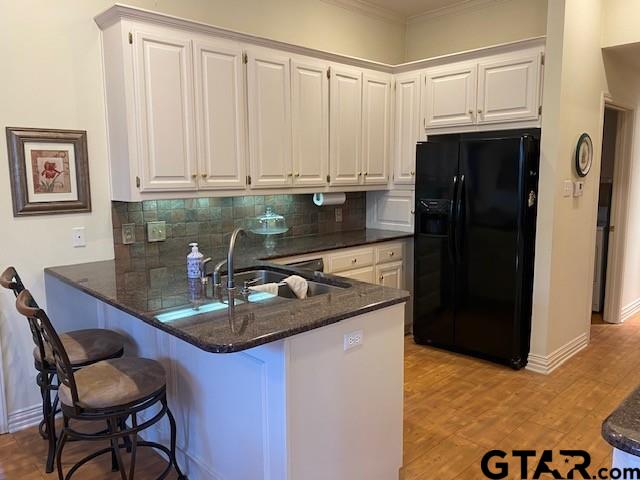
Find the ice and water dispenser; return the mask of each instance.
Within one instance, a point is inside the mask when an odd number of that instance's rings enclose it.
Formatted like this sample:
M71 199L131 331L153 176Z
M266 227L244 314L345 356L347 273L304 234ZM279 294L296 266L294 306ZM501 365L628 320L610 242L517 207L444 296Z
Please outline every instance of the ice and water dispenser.
M420 198L417 203L418 208L417 217L416 233L435 236L447 236L449 228L449 219L452 205L452 201L447 199L438 199Z

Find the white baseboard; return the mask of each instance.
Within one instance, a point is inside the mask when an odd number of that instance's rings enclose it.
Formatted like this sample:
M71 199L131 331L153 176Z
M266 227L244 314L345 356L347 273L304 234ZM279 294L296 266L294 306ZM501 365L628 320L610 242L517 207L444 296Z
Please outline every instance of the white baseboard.
M640 313L640 297L638 299L623 307L621 311L621 323L631 318Z
M9 413L8 418L8 428L11 433L37 425L42 421L42 404L38 402L38 404Z
M548 355L539 355L530 353L528 357L528 363L525 369L544 374L549 374L570 358L588 345L588 337L585 332Z

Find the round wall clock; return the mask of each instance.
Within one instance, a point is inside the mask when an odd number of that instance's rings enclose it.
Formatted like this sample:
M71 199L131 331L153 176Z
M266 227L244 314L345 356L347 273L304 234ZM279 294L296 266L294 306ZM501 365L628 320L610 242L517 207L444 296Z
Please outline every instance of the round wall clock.
M591 168L593 160L593 146L591 138L587 133L583 133L579 138L576 148L575 159L575 166L577 174L581 177L585 177L589 172Z

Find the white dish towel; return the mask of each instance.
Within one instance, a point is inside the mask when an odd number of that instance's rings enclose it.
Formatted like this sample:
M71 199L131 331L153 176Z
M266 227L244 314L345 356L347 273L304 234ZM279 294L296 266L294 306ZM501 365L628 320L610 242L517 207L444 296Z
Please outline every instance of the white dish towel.
M297 297L299 299L305 299L307 296L308 288L308 284L307 280L300 276L296 275L292 275L284 279L283 282L286 283L293 292Z
M249 287L250 290L257 292L264 292L268 293L272 295L278 295L279 285L276 283L265 283L267 284L258 285Z

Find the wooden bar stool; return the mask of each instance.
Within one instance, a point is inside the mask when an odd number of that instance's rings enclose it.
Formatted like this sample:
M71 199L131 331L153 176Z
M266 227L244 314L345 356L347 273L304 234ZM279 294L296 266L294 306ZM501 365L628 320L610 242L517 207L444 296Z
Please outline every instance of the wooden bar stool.
M58 391L58 382L53 382L56 375L56 369L53 354L49 346L43 340L36 325L29 321L30 328L35 346L33 351L34 363L37 372L36 381L41 391L42 399L43 419L39 427L40 434L43 438L48 440L48 452L45 469L48 474L53 471L56 447L55 416L58 410L58 396L52 402L52 391ZM116 332L104 329L88 329L67 332L58 336L68 353L70 364L76 369L104 360L122 357L124 349L125 338ZM25 288L15 268L9 266L0 276L0 286L12 290L16 298ZM38 308L37 303L31 298L31 307Z
M151 447L161 451L169 458L166 468L156 479L160 480L166 478L173 466L180 480L186 480L177 463L175 455L176 441L176 423L166 401L166 374L162 364L152 359L128 357L100 361L76 371L72 365L65 347L42 308L33 307L33 300L28 290L24 290L17 297L16 308L35 325L44 341L50 347L60 383L59 394L64 421L64 425L56 452L56 460L59 480L68 480L82 465L99 456L111 452L123 480L134 480L137 447ZM61 459L66 440L110 441L110 447L103 448L79 460L64 476ZM170 449L159 443L137 440L137 433L159 422L166 414L170 427ZM106 421L107 431L92 433L86 433L75 430L70 426L69 419L77 421ZM130 468L127 476L120 451L123 447L131 451ZM157 405L152 416L139 423L137 414ZM125 422L131 417L131 428ZM124 441L121 445L119 439Z

